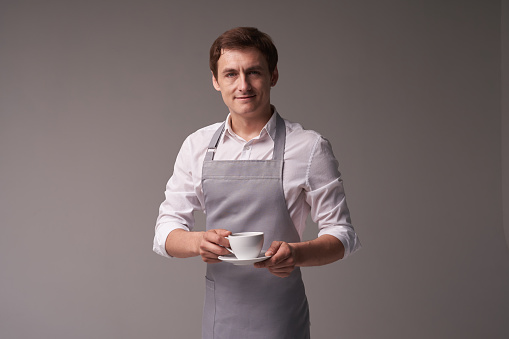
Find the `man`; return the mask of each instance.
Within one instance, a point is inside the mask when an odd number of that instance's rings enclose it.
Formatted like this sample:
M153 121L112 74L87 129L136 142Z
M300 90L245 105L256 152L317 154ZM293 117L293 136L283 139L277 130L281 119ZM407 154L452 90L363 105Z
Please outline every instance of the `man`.
M278 82L277 51L270 37L254 28L240 27L226 32L216 39L210 50L210 64L213 86L220 93L229 111L226 121L203 128L190 135L184 142L175 163L174 172L166 187L165 200L161 205L154 240L154 252L169 257L184 257L199 256L207 263L206 290L202 329L203 338L265 338L309 338L309 311L299 266L324 265L348 256L360 247L360 243L351 224L337 162L333 155L329 142L314 131L304 130L300 125L282 119L270 102L270 90ZM230 254L224 247L229 247L228 234L243 231L264 231L265 237L264 252L270 259L247 266L237 266L221 261L219 257ZM312 241L300 242L308 213L319 226L319 236ZM203 210L206 214L206 232L192 231L194 225L193 210Z

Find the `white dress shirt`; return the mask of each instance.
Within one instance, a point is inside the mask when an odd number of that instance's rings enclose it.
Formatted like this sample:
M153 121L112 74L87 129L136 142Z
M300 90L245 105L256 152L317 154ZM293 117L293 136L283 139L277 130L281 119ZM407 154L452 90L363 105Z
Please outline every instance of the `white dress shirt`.
M314 131L306 130L299 124L285 120L286 130L286 141L284 158L283 187L286 201L290 216L301 238L305 228L307 216L311 214L312 220L318 224L318 236L328 234L336 237L342 242L345 248L344 258L360 248L360 242L352 226L337 161L334 156L329 141ZM166 186L165 199L160 206L159 215L156 222L153 249L156 253L170 258L165 249L166 239L170 232L176 229L192 231L195 224L193 210L201 210L205 212L202 188L202 166L209 142L221 123L217 123L198 130L187 137L182 146L176 160L173 173ZM220 139L214 160L271 160L274 144L276 114L273 115L258 136L248 142L234 133L230 124L230 114L227 118L224 132Z

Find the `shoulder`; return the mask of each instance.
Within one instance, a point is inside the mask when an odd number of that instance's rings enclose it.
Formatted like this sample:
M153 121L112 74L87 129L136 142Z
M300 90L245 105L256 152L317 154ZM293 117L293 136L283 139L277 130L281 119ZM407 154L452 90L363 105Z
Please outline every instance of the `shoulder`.
M193 139L209 136L212 137L216 130L220 127L223 122L218 122L201 128L192 133L187 137Z
M307 130L297 123L285 122L287 129L287 141L285 149L285 159L288 160L291 167L304 174L305 185L310 191L324 186L331 182L340 178L339 164L333 153L331 143L319 133L313 130Z
M311 130L305 129L301 124L292 122L285 120L287 134L285 152L285 158L292 159L299 159L307 162L316 164L319 166L324 163L332 163L336 165L337 161L333 153L332 146L328 139L327 139L318 132Z
M296 148L301 152L304 152L310 154L314 152L318 148L322 148L324 144L329 145L328 141L319 133L313 130L305 129L300 123L292 122L288 120L284 119L285 123L287 136L286 137L286 150L287 152L291 151Z
M285 122L287 137L296 138L302 138L306 140L308 139L313 140L315 140L321 136L318 132L314 131L315 130L305 129L300 123L289 121L291 120L283 119Z
M201 128L190 134L185 140L183 146L193 149L200 148L207 148L210 141L212 137L219 127L221 126L222 122L218 122Z

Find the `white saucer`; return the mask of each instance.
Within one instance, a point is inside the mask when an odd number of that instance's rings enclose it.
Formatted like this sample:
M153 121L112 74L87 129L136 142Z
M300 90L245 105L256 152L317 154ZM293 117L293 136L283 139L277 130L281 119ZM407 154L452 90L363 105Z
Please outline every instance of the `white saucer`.
M222 261L231 263L235 265L249 265L266 260L270 258L270 256L265 256L261 253L257 258L243 259L238 259L235 255L231 254L229 255L223 256L219 256L218 259L222 260Z

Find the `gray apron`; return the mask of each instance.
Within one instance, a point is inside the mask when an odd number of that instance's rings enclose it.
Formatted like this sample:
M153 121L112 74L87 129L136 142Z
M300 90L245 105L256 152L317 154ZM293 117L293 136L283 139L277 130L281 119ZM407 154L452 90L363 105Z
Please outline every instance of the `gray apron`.
M296 268L288 278L280 278L273 275L266 269L255 268L251 265L245 266L236 266L230 263L207 264L206 287L202 329L202 339L299 339L309 338L309 311L300 269ZM265 238L263 251L266 251L274 240L289 242L299 242L300 238L287 209L283 188L283 161L286 133L284 120L277 114L276 121L276 133L272 160L214 161L213 156L224 127L224 123L216 132L211 141L203 164L202 183L206 214L206 229L224 228L233 232L250 231L263 231Z

